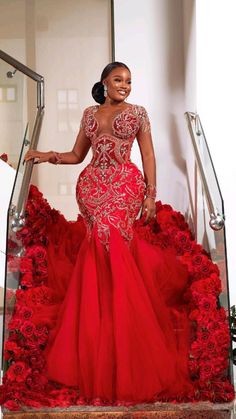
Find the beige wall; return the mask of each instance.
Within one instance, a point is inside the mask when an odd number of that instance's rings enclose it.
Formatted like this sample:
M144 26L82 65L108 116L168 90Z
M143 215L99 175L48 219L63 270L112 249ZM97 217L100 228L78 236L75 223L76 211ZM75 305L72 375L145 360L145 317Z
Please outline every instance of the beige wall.
M90 92L94 83L99 80L102 69L111 59L111 21L110 0L39 0L14 0L0 2L0 48L22 61L45 77L45 94L46 110L38 149L43 150L69 151L72 147L77 135L83 108L94 103ZM68 166L56 167L48 165L42 165L34 170L32 182L38 186L52 205L61 211L69 219L76 219L78 212L77 205L74 194L75 185L79 173L90 159L90 154L81 166ZM35 113L35 90L31 85L28 89L28 98L31 105L28 110L28 118L32 125Z
M22 144L26 125L26 117L25 113L26 107L23 106L24 100L26 105L25 90L25 78L21 73L17 72L14 76L14 78L8 78L7 73L12 70L11 66L1 60L0 65L0 154L7 153L12 165L13 165L16 169Z

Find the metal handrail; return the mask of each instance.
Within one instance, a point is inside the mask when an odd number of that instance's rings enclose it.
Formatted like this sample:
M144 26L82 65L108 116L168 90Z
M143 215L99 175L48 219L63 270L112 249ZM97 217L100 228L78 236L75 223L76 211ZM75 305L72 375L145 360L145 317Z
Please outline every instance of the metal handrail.
M4 51L0 50L0 58L4 60L6 62L11 65L18 70L31 78L36 81L39 82L43 80L43 77L25 65L21 63L17 60L6 53Z
M4 51L0 50L0 59L1 59L9 64L24 74L32 79L37 82L37 107L40 108L44 108L45 104L44 103L44 80L43 76L37 73L28 67L17 60L6 53Z
M197 164L200 174L204 190L206 195L206 199L210 215L210 220L209 224L212 229L216 231L222 229L225 224L225 219L224 214L220 213L216 206L209 187L207 181L207 177L201 155L198 143L198 137L203 134L203 132L200 119L198 114L191 112L185 112L185 115L187 122L195 154Z
M14 209L14 212L11 224L12 229L19 229L24 225L25 221L25 216L24 218L26 205L29 190L29 186L34 164L32 160L26 162L25 168L21 186L19 194L18 201ZM37 146L41 128L43 116L44 116L44 110L38 109L33 130L32 137L30 143L30 149L35 149Z
M0 59L6 62L22 73L34 80L37 84L37 107L38 109L34 125L30 142L30 149L34 149L37 147L44 111L45 104L44 97L44 80L43 76L42 76L31 69L6 53L0 49ZM20 228L24 225L24 215L27 197L28 197L29 186L33 168L33 161L31 160L27 162L26 161L24 173L17 203L13 210L11 226L13 229Z

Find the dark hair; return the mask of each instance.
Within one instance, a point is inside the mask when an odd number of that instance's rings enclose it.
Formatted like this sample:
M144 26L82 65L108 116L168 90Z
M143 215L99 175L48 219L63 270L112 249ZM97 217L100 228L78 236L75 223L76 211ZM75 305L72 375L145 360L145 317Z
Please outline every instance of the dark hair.
M97 103L102 104L105 102L104 89L103 81L115 68L122 67L126 68L129 72L130 71L127 65L121 62L119 62L115 61L115 62L110 63L103 69L100 80L99 82L95 83L92 89L92 95L94 99Z

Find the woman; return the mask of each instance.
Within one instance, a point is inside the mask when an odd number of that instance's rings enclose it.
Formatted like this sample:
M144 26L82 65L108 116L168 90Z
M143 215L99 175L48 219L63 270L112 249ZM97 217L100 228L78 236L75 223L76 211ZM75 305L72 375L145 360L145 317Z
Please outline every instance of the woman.
M156 179L155 161L148 115L143 107L125 102L131 91L131 72L124 63L114 62L104 68L100 82L96 83L92 90L93 99L100 104L88 107L84 112L79 133L72 151L60 153L52 151L44 152L30 150L26 155L25 160L35 159L35 163L49 162L55 164L77 164L82 162L92 146L92 160L79 176L76 191L77 200L87 231L79 250L55 329L47 348L48 375L51 380L70 386L76 386L87 403L96 400L111 403L138 403L180 397L191 393L192 385L188 370L189 330L187 313L181 297L187 286L188 276L185 268L170 251L164 251L140 239L135 232L134 223L142 207L143 222L148 224L155 215ZM130 160L131 147L136 137L138 142L142 158L144 177L140 171Z

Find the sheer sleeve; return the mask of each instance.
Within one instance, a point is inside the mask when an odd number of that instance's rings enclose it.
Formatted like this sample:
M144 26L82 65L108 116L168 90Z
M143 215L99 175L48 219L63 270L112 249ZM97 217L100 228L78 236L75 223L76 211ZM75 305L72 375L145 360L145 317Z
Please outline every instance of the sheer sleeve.
M154 148L152 138L150 122L146 109L143 107L139 106L139 114L138 112L140 124L139 125L139 129L136 136L140 150L141 154L144 177L146 185L150 185L146 189L146 198L154 198L155 193L156 177L156 164Z
M80 129L86 130L85 129L85 124L86 112L86 108L83 112L82 117L80 123Z
M139 133L142 132L149 132L151 131L151 127L149 118L148 114L146 110L143 106L139 106L139 114L140 124Z
M86 136L86 137L91 139L91 107L87 107L89 108L85 108L85 109L83 112L82 117L80 123L80 131L82 131Z

